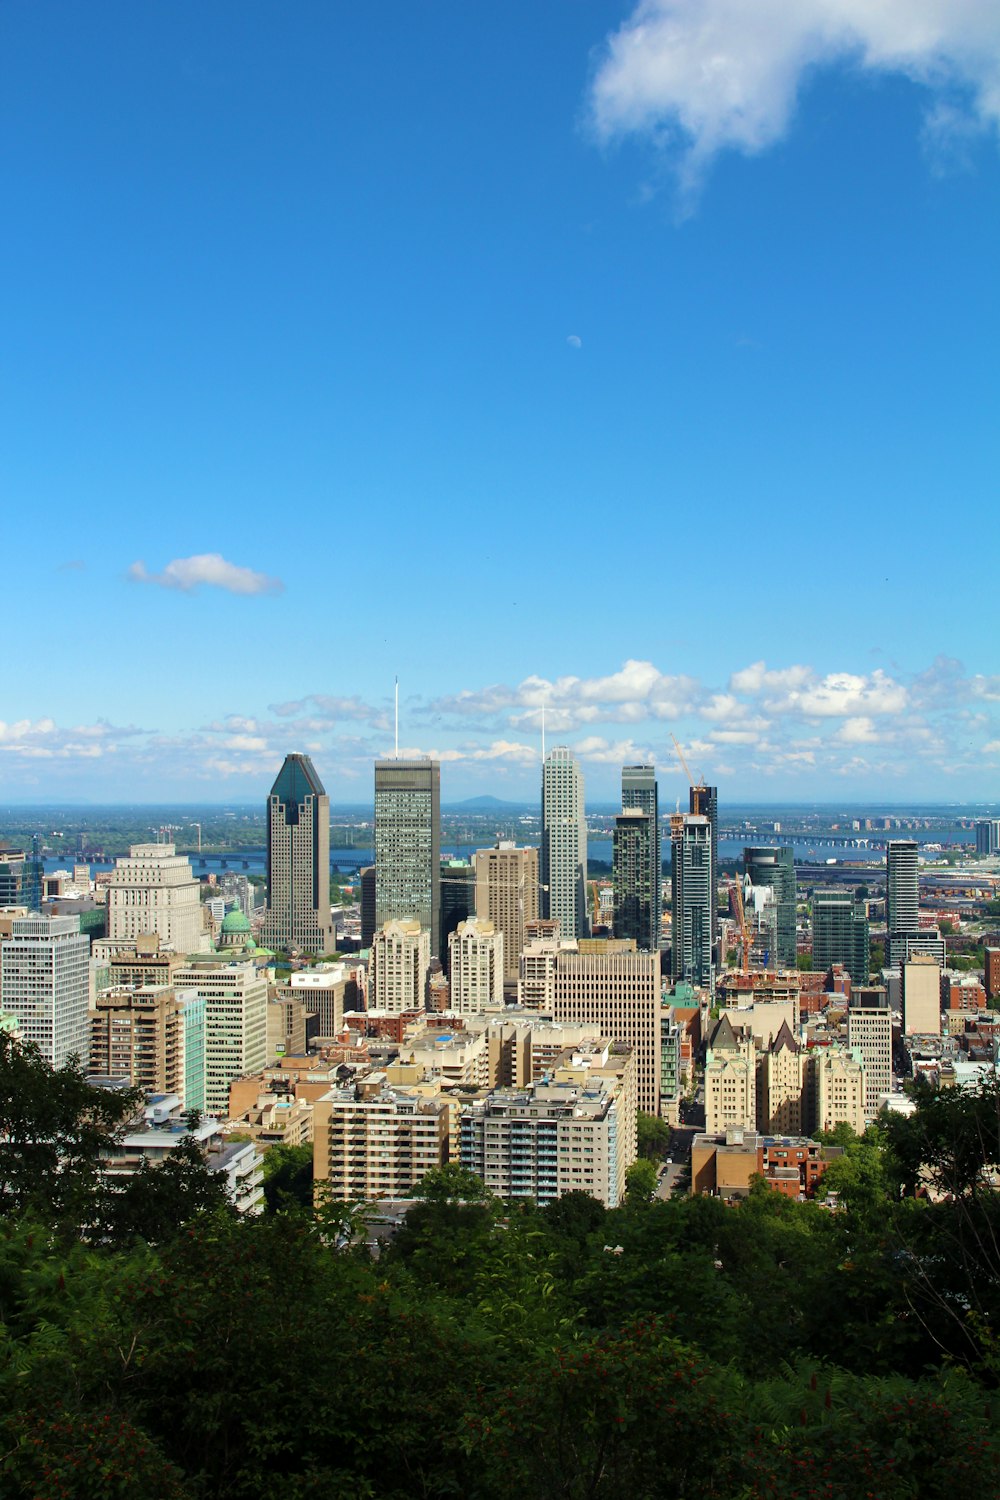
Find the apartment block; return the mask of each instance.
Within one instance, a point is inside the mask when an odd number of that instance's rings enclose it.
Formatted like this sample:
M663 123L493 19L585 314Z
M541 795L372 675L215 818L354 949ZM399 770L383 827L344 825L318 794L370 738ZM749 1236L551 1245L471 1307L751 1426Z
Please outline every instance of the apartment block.
M512 990L518 983L518 960L525 942L525 926L539 917L539 865L538 850L534 848L519 848L513 842L498 841L494 848L475 852L473 862L475 873L475 913L477 917L491 922L503 937L505 985Z
M398 1014L410 1010L424 1010L431 955L430 930L415 919L401 919L386 922L374 935L370 956L370 1009Z
M617 944L609 951L583 953L566 948L557 953L552 1014L557 1022L588 1022L598 1025L601 1035L633 1048L636 1063L638 1107L646 1113L659 1114L661 1065L660 953L640 953Z
M326 1195L335 1200L366 1201L383 1197L406 1197L430 1170L441 1167L449 1158L450 1111L445 1101L420 1097L403 1090L382 1086L354 1089L333 1089L314 1105L314 1181L318 1201Z
M267 1063L267 1020L268 990L266 978L258 973L253 962L228 963L207 960L178 968L174 973L174 986L178 995L199 995L205 1002L205 1107L210 1114L223 1119L227 1115L230 1085L236 1079L259 1072Z
M458 1014L475 1013L502 1009L504 1004L504 936L489 919L471 918L460 923L449 938L450 1009Z
M725 1014L716 1024L708 1039L704 1076L706 1132L712 1136L733 1129L755 1129L757 1108L756 1049L752 1033L746 1028L735 1028Z

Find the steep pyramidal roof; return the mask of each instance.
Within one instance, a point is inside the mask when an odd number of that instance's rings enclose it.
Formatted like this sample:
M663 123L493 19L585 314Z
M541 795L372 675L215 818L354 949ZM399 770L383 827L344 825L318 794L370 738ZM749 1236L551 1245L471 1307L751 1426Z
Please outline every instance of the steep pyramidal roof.
M325 796L325 790L309 756L297 753L287 755L271 790L271 796L279 798L284 805L300 804L309 796Z

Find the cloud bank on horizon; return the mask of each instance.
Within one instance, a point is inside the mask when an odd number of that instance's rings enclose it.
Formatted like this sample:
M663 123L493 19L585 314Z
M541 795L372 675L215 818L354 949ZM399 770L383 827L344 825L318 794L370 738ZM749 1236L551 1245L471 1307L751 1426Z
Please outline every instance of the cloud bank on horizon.
M949 139L1000 130L1000 7L995 0L642 0L606 42L590 88L589 115L597 137L606 143L631 135L649 138L669 154L684 192L695 192L714 157L728 148L751 156L768 148L787 134L801 89L811 74L822 68L848 64L864 73L903 76L928 89L924 138L931 152L947 149Z
M437 698L413 698L405 706L405 754L428 754L446 765L454 793L493 789L533 798L537 789L543 704L550 746L558 739L572 746L585 765L597 801L613 795L617 766L652 760L664 774L683 775L668 738L676 733L695 769L745 795L821 798L838 787L892 800L901 796L987 797L1000 769L1000 677L968 674L959 661L942 657L916 675L884 670L819 672L806 663L773 666L760 659L736 670L720 685L661 671L653 662L631 659L604 676L527 677L517 684L493 684ZM361 801L370 793L372 760L391 752L390 702L319 693L271 705L256 713L234 712L196 729L174 731L96 724L62 728L51 717L0 723L0 771L9 790L39 795L62 770L85 793L161 797L165 788L189 787L192 798L204 797L213 783L221 796L262 795L286 752L299 749L313 755L329 791Z

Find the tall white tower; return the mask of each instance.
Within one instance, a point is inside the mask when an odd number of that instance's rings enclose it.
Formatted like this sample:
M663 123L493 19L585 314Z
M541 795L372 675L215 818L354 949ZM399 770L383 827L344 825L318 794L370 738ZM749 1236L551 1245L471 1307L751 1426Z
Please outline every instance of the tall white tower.
M37 1044L44 1059L58 1069L74 1054L86 1068L89 1058L89 938L80 932L78 916L45 916L34 914L11 921L11 936L3 941L0 965L0 1010L16 1018L18 1029L25 1040Z
M588 931L586 894L587 840L584 800L584 779L578 762L568 747L560 746L550 751L543 762L542 791L541 899L543 916L559 920L562 936L569 939L586 936Z

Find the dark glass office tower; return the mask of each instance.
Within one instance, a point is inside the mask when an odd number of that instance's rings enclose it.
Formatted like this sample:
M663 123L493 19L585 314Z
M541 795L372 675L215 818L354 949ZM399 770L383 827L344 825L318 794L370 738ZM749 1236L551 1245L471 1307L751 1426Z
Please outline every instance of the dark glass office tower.
M622 767L622 811L637 808L650 818L652 833L650 849L650 884L653 918L653 947L659 949L662 923L662 865L661 836L658 805L658 788L655 768L652 764Z
M389 759L375 762L375 826L376 930L390 920L411 918L429 930L432 955L441 956L440 905L440 764L429 759Z
M672 975L675 980L684 980L693 985L707 987L714 993L714 974L712 922L712 828L707 815L677 815L671 818L672 924Z
M870 959L869 924L864 902L856 901L852 891L814 891L812 907L813 947L813 971L825 972L834 964L842 964L855 984L868 985Z
M770 887L773 891L775 950L769 956L768 963L773 967L794 968L796 961L796 881L792 847L749 847L744 849L744 872L754 887Z
M262 929L262 945L280 952L294 948L311 953L327 954L335 950L335 936L330 907L329 799L308 755L288 754L276 779L267 803L267 908Z
M659 913L654 910L651 846L653 841L651 817L640 808L632 806L617 817L613 835L613 884L614 906L613 930L615 938L634 938L639 951L659 951Z
M689 810L692 815L706 817L710 825L711 873L711 940L714 945L718 930L718 792L717 787L698 784L689 789Z

